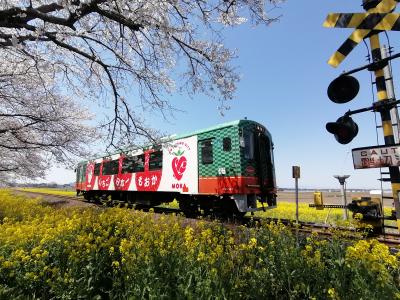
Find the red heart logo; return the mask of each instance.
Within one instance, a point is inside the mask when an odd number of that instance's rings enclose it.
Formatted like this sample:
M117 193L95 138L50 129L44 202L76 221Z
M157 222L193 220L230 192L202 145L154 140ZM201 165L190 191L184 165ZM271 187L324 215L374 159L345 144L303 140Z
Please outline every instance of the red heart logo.
M185 172L187 164L187 160L185 156L180 156L182 157L175 157L172 161L172 167L174 175L174 176L177 180L181 180L182 176L183 178L183 173Z

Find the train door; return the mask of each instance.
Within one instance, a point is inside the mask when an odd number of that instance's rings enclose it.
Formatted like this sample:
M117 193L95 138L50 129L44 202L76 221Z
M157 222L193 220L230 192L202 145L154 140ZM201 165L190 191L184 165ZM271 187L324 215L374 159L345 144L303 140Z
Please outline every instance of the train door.
M78 165L75 171L76 173L76 185L75 183L76 190L81 190L80 181L80 177L81 167L82 166Z
M85 188L86 174L86 169L87 163L83 163L85 164L78 165L76 173L76 185L77 189L82 190L86 189Z
M270 139L264 134L260 132L256 132L255 151L255 158L258 169L258 173L259 183L261 187L262 192L266 193L268 189L272 189L275 187L273 159L272 154L272 147Z
M265 195L275 188L275 179L273 158L272 151L272 144L270 138L261 130L253 128L246 128L243 132L244 153L245 169L245 176L252 176L257 178L257 185L262 193Z

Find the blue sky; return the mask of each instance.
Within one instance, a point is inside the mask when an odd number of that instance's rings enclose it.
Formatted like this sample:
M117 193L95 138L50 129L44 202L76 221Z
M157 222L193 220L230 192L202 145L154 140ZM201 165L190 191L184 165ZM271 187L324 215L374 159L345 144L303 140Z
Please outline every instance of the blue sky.
M275 163L278 187L293 187L294 183L291 177L291 166L298 164L301 168L301 178L298 185L303 188L323 188L338 187L338 182L332 176L338 174L352 175L348 181L348 188L379 188L379 169L361 170L354 170L351 153L352 148L376 145L376 136L374 114L370 112L355 115L353 119L359 124L359 134L349 145L338 144L332 135L325 130L325 122L334 121L348 110L369 106L372 101L371 85L368 71L363 71L356 74L360 84L360 92L352 102L340 105L330 101L326 94L328 84L343 71L352 69L364 64L367 50L362 42L336 70L327 64L327 60L350 34L353 29L328 29L321 26L328 12L362 12L361 1L337 0L339 1L289 0L276 10L272 11L272 15L282 15L281 20L267 27L247 25L227 30L225 34L225 44L231 48L237 49L239 57L234 61L242 78L237 90L236 97L231 103L231 109L222 118L217 110L218 102L203 95L197 95L192 99L178 95L170 96L171 103L185 112L175 114L175 118L166 123L154 115L151 123L171 133L183 133L246 117L265 125L272 134L275 147ZM48 177L49 181L70 182L74 180L73 171L53 170ZM398 42L400 33L389 32L389 38L395 52L399 52ZM394 62L394 73L395 87L399 66ZM381 41L387 45L386 37L382 33ZM379 129L380 142L383 134Z

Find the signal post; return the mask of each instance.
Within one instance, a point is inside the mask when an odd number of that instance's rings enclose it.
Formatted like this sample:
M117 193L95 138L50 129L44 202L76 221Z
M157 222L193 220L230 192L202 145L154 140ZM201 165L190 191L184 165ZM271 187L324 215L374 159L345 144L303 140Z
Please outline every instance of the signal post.
M389 110L394 107L400 102L395 99L389 99L386 87L386 81L383 68L387 65L388 60L398 57L398 55L382 60L381 47L379 39L379 33L383 30L395 30L400 31L400 14L393 13L397 4L397 0L363 0L363 7L368 13L337 13L329 14L324 24L325 27L346 28L356 28L353 32L337 51L332 55L328 62L332 67L337 67L356 46L365 38L369 38L373 62L368 65L343 74L333 81L328 88L328 96L334 103L345 103L352 100L358 93L359 85L356 79L348 75L364 69L374 72L377 91L377 101L370 107L361 109L354 111L349 111L335 122L327 123L326 128L330 133L334 134L337 141L342 144L347 144L358 134L358 125L351 119L350 115L367 111L375 111L380 113L384 137L385 145L386 146L393 146L394 151L400 151L400 145L396 145L393 133L393 121ZM380 161L376 164L371 164L365 168L388 167L395 209L398 230L400 231L400 204L399 200L400 186L400 174L399 167L400 161L394 164L392 160L385 162L382 161L382 157L378 156ZM364 152L368 150L372 151L385 146L377 146L378 147L365 147ZM356 168L355 155L358 149L353 149L353 161Z
M400 231L400 205L399 201L400 183L400 174L399 167L389 166L389 171L392 190L393 201L395 208L398 231ZM381 118L384 137L385 145L394 145L395 141L393 131L393 123L390 112L390 109L384 109L380 111ZM383 67L374 70L375 79L377 91L377 96L378 102L389 101L386 86L386 82L384 74ZM375 33L369 38L370 42L371 50L373 61L382 61L380 40L379 39L379 33Z

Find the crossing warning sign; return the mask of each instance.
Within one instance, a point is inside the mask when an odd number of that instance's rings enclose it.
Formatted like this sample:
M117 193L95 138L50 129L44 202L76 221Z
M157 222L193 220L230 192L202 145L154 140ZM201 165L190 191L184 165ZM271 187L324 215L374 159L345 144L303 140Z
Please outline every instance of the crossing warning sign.
M367 147L352 149L352 153L354 166L355 169L374 168L379 168L395 166L400 166L400 144L390 146L377 146Z
M382 0L374 7L370 9L365 13L329 13L323 25L324 27L333 28L356 28L353 32L339 48L330 58L327 63L336 68L357 45L373 31L394 30L400 31L400 14L393 12L397 4L397 0Z

